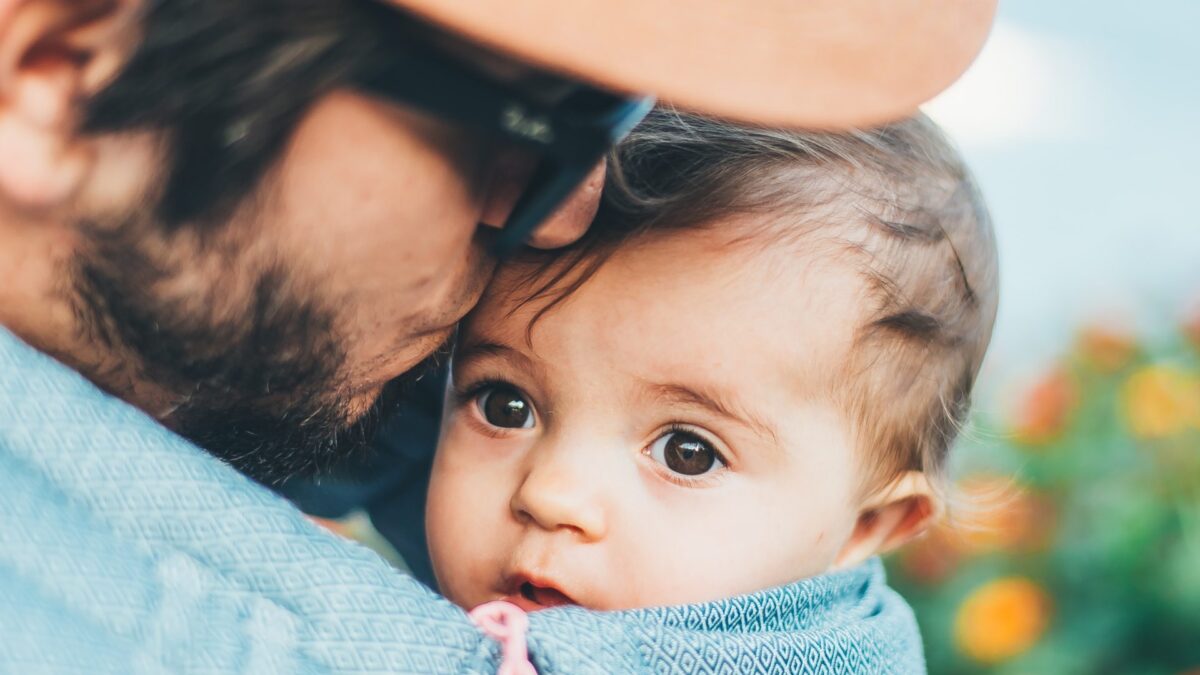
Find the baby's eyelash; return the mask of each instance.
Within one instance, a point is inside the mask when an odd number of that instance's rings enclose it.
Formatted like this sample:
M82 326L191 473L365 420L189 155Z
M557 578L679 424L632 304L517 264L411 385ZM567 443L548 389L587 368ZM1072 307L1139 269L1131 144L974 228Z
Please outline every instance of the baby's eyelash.
M718 443L714 441L708 433L703 432L692 426L682 423L674 422L669 424L659 437L671 433L684 433L699 437L711 446L715 454L726 467L729 463L725 456L718 448Z
M488 389L509 388L519 392L521 390L509 381L501 378L489 377L478 380L467 380L461 384L456 380L452 380L450 391L452 407L459 410L466 408L471 409L467 416L468 424L477 432L494 439L503 439L508 437L513 430L499 427L488 424L480 417L481 413L476 404L477 399Z
M709 434L703 433L694 427L681 423L673 422L655 437L655 442L668 434L677 433L683 433L695 436L703 440L711 446L716 457L723 466L721 471L692 478L685 477L670 471L658 471L659 475L664 479L679 486L688 488L707 487L713 486L722 481L728 472L730 465L724 454L718 448L718 444L712 440ZM647 455L650 446L647 446Z
M488 388L503 386L517 388L508 381L498 378L484 378L486 379L472 381L462 384L455 382L452 388L452 393L454 401L457 406L461 406L472 401L481 393Z

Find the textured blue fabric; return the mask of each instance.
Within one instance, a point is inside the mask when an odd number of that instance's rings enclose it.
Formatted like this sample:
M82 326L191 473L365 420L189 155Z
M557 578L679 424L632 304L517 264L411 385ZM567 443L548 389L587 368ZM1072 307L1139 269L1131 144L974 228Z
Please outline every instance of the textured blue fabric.
M361 453L340 465L337 479L293 479L273 488L306 513L325 518L340 518L357 509L367 513L373 526L403 559L409 573L427 585L436 584L425 535L425 502L440 425L442 405L448 378L447 363L443 364L419 380L382 427L369 453Z
M498 646L477 632L463 612L364 548L321 531L284 501L0 329L0 673L323 673L346 672L492 673L497 666ZM533 614L528 644L541 673L767 672L771 673L924 672L916 626L908 607L886 586L878 560L859 568L738 598L695 606L606 613L567 607Z

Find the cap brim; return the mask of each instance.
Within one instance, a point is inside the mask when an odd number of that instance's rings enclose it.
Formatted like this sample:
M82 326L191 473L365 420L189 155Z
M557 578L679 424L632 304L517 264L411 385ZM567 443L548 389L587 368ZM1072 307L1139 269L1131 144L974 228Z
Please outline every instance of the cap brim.
M871 124L904 116L953 82L967 67L984 42L993 17L995 0L638 0L473 0L464 3L441 0L388 0L432 22L479 43L503 51L532 64L562 72L619 91L654 94L683 108L753 122L824 129Z

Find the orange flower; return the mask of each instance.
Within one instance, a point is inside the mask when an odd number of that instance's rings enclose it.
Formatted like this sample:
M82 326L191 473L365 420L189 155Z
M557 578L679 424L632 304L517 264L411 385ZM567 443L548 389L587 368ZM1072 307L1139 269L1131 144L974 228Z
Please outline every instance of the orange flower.
M1056 368L1048 373L1033 385L1019 402L1014 417L1012 426L1013 434L1018 442L1029 445L1043 445L1056 440L1064 430L1078 399L1076 386L1070 375L1063 368Z
M1040 585L1027 578L1021 577L1007 577L993 580L976 589L964 600L955 619L955 635L958 646L963 653L980 663L993 664L1010 659L1027 651L1042 637L1049 623L1051 608L1050 598Z
M1134 435L1145 438L1162 438L1180 433L1190 426L1200 426L1200 380L1193 374L1168 365L1159 364L1145 367L1134 373L1123 385L1121 401L1126 422Z
M1110 373L1118 371L1130 361L1137 351L1137 343L1132 334L1123 328L1093 324L1080 332L1077 341L1077 350L1085 363L1099 372Z

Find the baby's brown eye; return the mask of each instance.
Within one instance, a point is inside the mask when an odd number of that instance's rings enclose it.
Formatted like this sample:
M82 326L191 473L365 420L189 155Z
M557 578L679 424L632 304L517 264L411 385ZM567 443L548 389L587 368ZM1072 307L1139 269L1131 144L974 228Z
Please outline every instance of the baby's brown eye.
M479 394L477 400L480 411L488 423L494 426L504 428L532 428L534 419L532 413L531 407L519 391L512 387L505 385L496 385L488 388Z
M674 473L689 476L700 476L725 465L720 455L711 444L696 434L683 431L672 431L657 439L650 449L650 456L657 462L664 465Z

